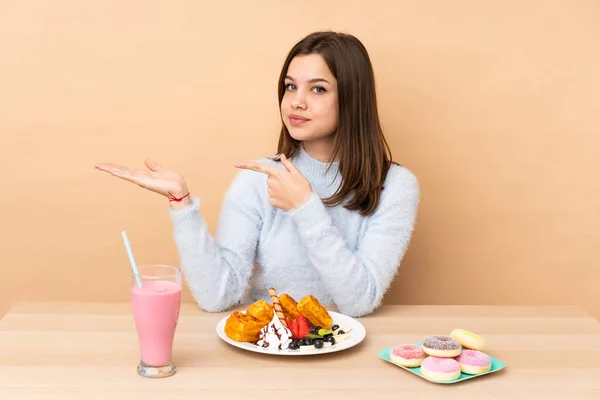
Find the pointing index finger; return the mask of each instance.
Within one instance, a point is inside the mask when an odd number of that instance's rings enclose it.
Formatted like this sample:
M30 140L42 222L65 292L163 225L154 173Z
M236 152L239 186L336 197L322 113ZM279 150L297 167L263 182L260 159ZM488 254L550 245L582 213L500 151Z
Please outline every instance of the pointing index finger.
M274 175L279 172L279 168L272 167L261 163L255 162L245 162L241 163L234 164L236 168L252 170L258 172L266 174L270 176Z

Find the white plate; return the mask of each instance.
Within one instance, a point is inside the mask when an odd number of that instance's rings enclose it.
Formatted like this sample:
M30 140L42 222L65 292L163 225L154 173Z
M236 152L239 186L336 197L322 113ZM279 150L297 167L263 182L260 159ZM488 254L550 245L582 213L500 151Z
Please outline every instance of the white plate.
M338 313L332 311L328 311L333 320L333 325L338 325L341 327L350 327L351 330L347 339L330 347L305 351L297 350L284 350L266 349L249 342L238 342L231 339L227 336L224 330L228 316L219 321L216 327L216 331L219 337L226 342L236 347L246 350L254 352L272 355L297 356L316 355L342 351L355 346L364 340L366 333L364 326L354 318Z

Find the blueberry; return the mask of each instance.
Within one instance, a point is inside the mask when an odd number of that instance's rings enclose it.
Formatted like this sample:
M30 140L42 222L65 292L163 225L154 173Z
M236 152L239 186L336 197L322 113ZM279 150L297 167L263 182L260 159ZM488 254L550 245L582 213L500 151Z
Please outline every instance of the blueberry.
M329 342L333 345L336 343L335 338L333 336L329 336L325 338L326 343L327 342Z
M314 330L317 332L321 329L323 328L320 326L316 326Z
M291 350L295 350L299 349L299 344L296 342L292 342L290 343L288 348Z
M323 347L323 341L321 340L315 340L314 343L315 348L319 349Z
M340 330L338 331L338 335L342 335L346 333L344 332L346 331Z
M264 348L268 348L269 347L269 343L265 342L264 341L262 347Z
M338 328L339 330L339 325L333 325L332 328L333 331L337 330Z
M312 339L305 339L305 345L310 346L314 344L314 340Z
M298 345L301 346L305 345L305 340L303 339L299 339L298 341Z
M331 337L333 336L333 333L331 333L324 335L324 338Z

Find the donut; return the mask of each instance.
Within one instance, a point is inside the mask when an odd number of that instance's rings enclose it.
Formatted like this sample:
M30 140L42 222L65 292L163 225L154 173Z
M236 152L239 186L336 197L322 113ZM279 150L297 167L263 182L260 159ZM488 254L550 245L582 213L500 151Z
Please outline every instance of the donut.
M440 357L445 357L450 358L458 356L461 352L462 348L460 343L454 339L448 336L438 335L434 336L430 336L426 337L423 343L423 349L425 353L431 356Z
M395 346L392 350L390 354L390 359L395 363L402 366L409 367L419 367L421 363L427 356L421 347L413 344L405 344L403 345Z
M455 380L459 378L461 374L460 364L454 358L442 358L433 356L429 356L421 363L420 370L422 375L428 380L436 382L446 382Z
M455 329L451 332L450 337L456 340L465 348L473 350L477 350L482 351L485 349L486 345L484 338L471 332L461 329Z
M486 354L480 351L474 350L464 350L461 354L454 359L459 363L461 371L466 374L474 375L483 373L489 371L491 368L491 358Z

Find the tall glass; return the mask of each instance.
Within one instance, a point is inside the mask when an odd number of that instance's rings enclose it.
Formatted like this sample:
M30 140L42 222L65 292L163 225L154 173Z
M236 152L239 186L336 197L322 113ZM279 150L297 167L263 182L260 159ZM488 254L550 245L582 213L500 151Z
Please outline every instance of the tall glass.
M134 275L131 290L133 314L139 339L141 354L141 358L138 368L138 373L142 376L152 378L161 378L171 376L177 371L172 359L172 351L175 332L178 320L181 298L181 273L176 267L165 265L147 265L138 267L139 274L142 285L140 289Z

